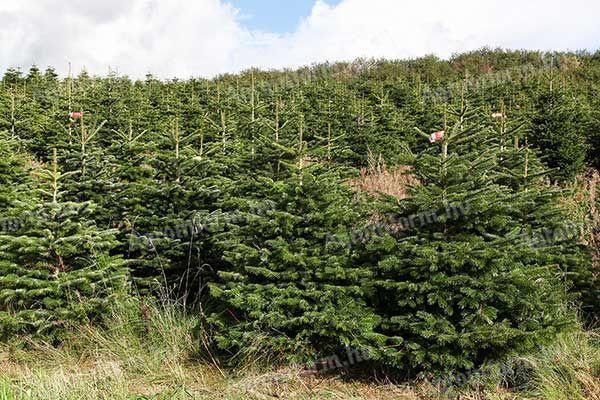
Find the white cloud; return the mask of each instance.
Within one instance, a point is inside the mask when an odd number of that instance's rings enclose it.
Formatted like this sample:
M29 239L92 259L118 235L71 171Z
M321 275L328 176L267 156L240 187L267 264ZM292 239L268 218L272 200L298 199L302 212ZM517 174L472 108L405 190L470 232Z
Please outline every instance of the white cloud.
M245 28L243 14L223 0L106 0L99 2L92 0L22 0L18 2L2 2L0 8L0 67L5 68L12 65L26 67L33 63L43 66L52 65L64 74L69 60L77 70L84 66L93 73L104 74L109 67L118 68L119 72L139 77L148 72L164 77L210 76L218 73L235 71L252 66L269 68L290 67L326 60L349 60L360 56L398 58L418 56L431 53L446 57L456 52L474 49L487 45L511 48L550 49L597 49L600 44L600 26L595 19L600 12L600 3L596 0L570 0L567 5L563 0L510 0L496 1L457 0L452 2L441 0L345 0L335 7L318 0L311 13L294 33L280 35L267 32L251 31Z
M52 64L61 72L65 73L69 60L77 70L83 67L94 73L106 74L109 66L122 72L136 76L141 76L150 71L162 77L201 75L210 75L224 71L232 67L232 55L249 34L237 22L235 9L216 0L198 0L194 1L178 0L112 0L99 2L81 0L66 2L62 0L22 0L17 7L14 2L0 4L0 64L4 67L11 65L27 66L33 63L43 66Z

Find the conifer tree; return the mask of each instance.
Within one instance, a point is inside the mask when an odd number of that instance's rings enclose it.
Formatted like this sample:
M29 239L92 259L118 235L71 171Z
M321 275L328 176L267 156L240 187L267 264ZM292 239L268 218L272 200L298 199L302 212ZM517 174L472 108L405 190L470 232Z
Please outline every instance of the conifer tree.
M275 178L258 175L235 182L234 195L222 204L224 210L229 210L220 233L214 236L222 255L222 264L217 271L219 279L210 285L210 294L217 302L216 311L208 318L214 328L218 347L231 352L266 351L270 354L282 353L288 356L308 356L316 353L327 354L347 346L360 348L374 325L374 316L365 309L360 289L360 282L369 271L354 263L347 228L356 222L358 215L350 190L339 184L339 175L334 171L306 158L305 142L300 139L294 149L265 139L262 146L273 146L278 150L282 169ZM327 240L333 234L340 238L333 244Z
M216 93L209 92L208 111L204 118L206 125L206 133L208 138L220 140L222 153L226 153L229 147L228 144L233 138L236 128L236 122L231 112L229 102L219 83L217 81L216 88Z
M22 82L23 78L21 69L19 68L15 68L11 67L9 68L8 68L3 77L2 82L5 85L16 85Z
M396 158L399 153L402 146L407 145L412 145L410 138L402 133L406 131L402 117L398 109L393 103L389 89L382 86L373 89L373 93L371 93L371 112L368 118L369 128L364 134L368 142L365 150L363 156L370 151L377 156L381 156L386 160L394 164L398 161Z
M103 155L103 150L97 143L98 137L107 120L96 121L86 112L81 109L79 116L69 121L71 131L67 142L63 136L60 146L64 153L64 165L71 171L76 171L64 185L69 194L70 198L76 201L93 201L97 204L102 204L102 193L107 191L107 186L109 185L107 173L108 161Z
M155 259L156 255L149 242L155 230L155 225L149 221L155 221L160 217L154 213L163 211L163 205L158 199L160 191L160 186L156 181L157 172L152 163L153 158L157 153L157 144L151 138L151 133L146 129L140 131L134 128L141 125L131 117L124 129L113 130L112 141L106 152L111 164L111 190L105 194L104 212L110 225L119 228L117 238L120 243L117 249L118 253L129 259L133 280L148 278L153 279L161 275L160 270L156 265L161 263Z
M206 262L203 238L199 235L198 216L207 214L214 211L223 192L222 188L224 169L217 147L222 143L203 143L203 130L192 132L184 131L179 124L179 119L175 116L160 137L154 138L157 142L156 157L146 160L151 176L150 180L139 174L135 182L124 184L123 189L118 196L123 202L122 216L130 223L129 256L136 259L136 277L157 280L162 284L172 284L174 280L179 280L190 270L198 269ZM137 145L130 144L127 150L131 153L136 152Z
M587 129L589 146L588 149L588 163L595 168L600 170L600 110L598 98L600 97L600 89L596 89L594 92L595 102L588 104L587 108L587 112L589 116L589 124Z
M24 86L19 85L15 85L8 91L1 93L4 98L0 98L0 129L9 132L10 136L13 140L19 139L26 144L38 140L41 129L41 124L40 122L43 118L41 111L36 101L34 101Z
M482 150L481 141L491 131L485 127L465 129L464 122L468 113L462 111L457 120L445 128L443 137L437 136L431 141L438 154L429 151L413 159L414 172L421 183L410 190L410 197L390 206L394 222L389 233L376 238L369 246L369 253L380 259L373 270L373 279L364 282L370 305L382 320L377 328L381 349L372 356L387 365L407 371L471 369L490 358L501 357L512 351L524 351L551 338L572 321L564 306L565 301L556 269L550 265L541 248L536 248L521 234L524 221L523 211L530 200L524 195L498 183L500 149L492 144Z
M560 204L563 199L574 195L570 191L548 185L547 179L554 171L544 166L537 156L538 152L530 147L524 122L510 120L505 108L501 105L501 111L491 114L496 119L495 142L500 148L498 162L500 178L497 182L506 185L525 199L521 208L522 219L521 228L522 235L547 258L546 264L558 266L569 291L577 303L582 307L584 320L597 308L593 299L597 297L597 284L592 261L592 248L580 242L580 233L583 227L571 220L569 214Z
M52 334L69 324L82 322L100 318L106 311L115 297L125 293L127 274L123 261L119 256L112 256L108 253L116 244L113 230L100 229L93 221L94 206L91 202L76 203L63 200L62 184L73 172L63 173L59 170L56 149L49 169L38 170L39 184L39 196L29 202L19 202L11 212L19 217L20 223L16 230L0 234L0 332L2 336L18 333Z
M583 171L588 149L586 134L587 120L577 100L573 98L573 94L563 91L556 90L542 93L536 100L536 112L532 119L532 128L531 143L540 150L543 155L543 159L549 167L558 169L552 176L553 180L562 181L571 180Z
M4 215L18 197L20 191L24 191L27 189L26 185L29 181L26 165L30 158L25 153L18 151L19 146L16 140L10 138L10 134L6 132L0 132L0 218L4 217Z

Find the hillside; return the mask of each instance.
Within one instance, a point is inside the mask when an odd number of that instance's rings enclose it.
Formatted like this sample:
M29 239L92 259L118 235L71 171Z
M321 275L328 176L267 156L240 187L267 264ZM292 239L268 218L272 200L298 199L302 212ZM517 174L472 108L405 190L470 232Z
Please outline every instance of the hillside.
M44 398L45 387L57 398L193 398L274 398L359 398L424 398L461 393L468 398L599 398L600 365L597 333L599 282L600 54L517 51L483 49L442 60L432 56L410 60L360 60L281 71L254 70L209 79L135 80L120 75L59 77L53 69L7 70L0 88L0 399ZM546 365L557 356L564 374ZM60 374L48 369L60 364Z

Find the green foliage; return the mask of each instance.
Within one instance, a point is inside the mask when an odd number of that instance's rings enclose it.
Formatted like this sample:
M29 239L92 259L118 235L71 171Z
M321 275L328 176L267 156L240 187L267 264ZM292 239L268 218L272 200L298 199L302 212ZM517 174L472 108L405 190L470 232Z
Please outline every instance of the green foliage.
M446 135L437 147L438 153L426 152L415 159L414 172L423 184L411 189L410 197L389 208L401 222L409 221L394 233L375 238L368 249L377 256L378 263L371 267L374 279L365 281L370 305L382 320L377 329L385 345L375 355L382 362L396 368L415 371L470 369L489 359L499 358L515 351L524 351L551 339L573 321L565 308L564 291L560 282L560 271L548 262L546 253L555 243L535 245L526 233L530 223L530 202L544 196L541 192L533 196L525 190L498 184L498 173L505 169L500 165L501 149L488 141L483 147L475 144L487 130L473 122L469 129L465 124L474 114L465 108L457 114L456 122L445 129ZM549 212L547 203L543 212Z
M525 358L525 362L529 364L531 372L526 387L531 394L550 400L569 400L574 399L583 400L593 398L600 389L600 343L597 331L584 332L580 331L561 335L556 342L540 351Z
M18 141L6 137L7 135L0 133L0 217L4 217L5 212L19 195L19 191L24 189L29 180L27 172L27 166L28 159L27 155L20 151Z
M541 94L537 100L536 113L532 119L532 129L531 142L540 149L544 159L550 168L556 168L559 170L552 176L558 180L571 180L584 170L587 151L587 120L588 116L583 113L580 105L569 93L553 92L546 92Z
M0 235L0 249L2 253L0 260L0 332L2 337L18 333L50 334L69 323L87 321L98 318L104 313L114 297L124 293L127 273L121 257L109 255L109 251L116 245L114 230L99 229L93 221L94 205L88 202L80 203L60 201L60 185L68 174L58 172L56 151L51 169L39 171L40 195L28 202L18 202L8 213L18 219L18 224L9 231Z
M348 189L341 185L339 174L320 165L306 160L302 152L276 145L287 151L288 158L276 179L259 176L250 177L223 206L232 209L223 231L216 237L215 244L223 254L217 281L211 285L210 293L218 302L218 307L209 319L216 331L216 343L221 349L243 354L248 348L275 353L303 356L338 351L346 346L363 347L376 319L365 307L360 286L361 281L368 278L369 270L360 267L350 246L350 238L346 230L357 222L360 215ZM332 235L339 239L331 242Z
M554 335L569 318L562 314L567 301L594 305L597 285L591 277L590 249L576 242L577 234L560 235L570 216L555 206L566 193L549 189L546 180L568 180L583 171L586 153L589 166L595 165L598 78L600 73L599 57L586 54L550 54L485 49L444 60L433 57L405 61L363 60L272 72L254 70L210 79L160 81L151 76L136 81L113 74L94 78L85 73L60 79L52 69L8 70L0 86L0 311L2 334L52 331L68 323L92 320L104 313L109 302L126 288L128 271L140 293L163 291L197 306L201 304L222 353L260 351L329 355L347 346L372 349L379 362L405 369L467 368L484 360L537 344ZM411 163L420 182L407 200L363 203L344 181L367 162L367 155L382 156L390 169L411 159L413 153L422 155ZM414 216L409 230L370 225L389 212L396 216ZM421 138L443 128L449 136L447 153ZM449 206L460 207L458 216L444 217ZM569 291L559 290L558 280L568 283ZM58 148L56 160L47 156L51 148ZM430 222L434 211L441 218Z

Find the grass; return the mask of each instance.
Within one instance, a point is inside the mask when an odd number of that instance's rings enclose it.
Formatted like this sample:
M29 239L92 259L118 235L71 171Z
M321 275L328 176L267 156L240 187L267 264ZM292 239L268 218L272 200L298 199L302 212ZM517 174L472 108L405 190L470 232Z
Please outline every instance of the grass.
M408 187L419 184L418 180L414 175L410 173L410 168L406 166L397 166L392 168L388 168L384 160L380 157L376 157L371 153L368 154L368 167L361 169L358 177L349 181L350 186L362 192L368 193L373 196L378 196L382 193L392 196L399 200L403 199L408 197Z
M553 346L543 349L536 356L524 358L533 368L533 391L542 398L550 400L600 400L600 336L596 333L575 332L569 335L562 335Z
M499 373L486 372L461 387L448 389L444 385L418 382L399 385L390 383L385 377L375 377L369 382L345 379L344 375L320 376L309 373L300 365L266 368L256 365L235 371L222 371L205 349L202 335L195 332L199 319L174 303L136 303L116 307L107 328L87 326L74 329L62 346L56 347L38 340L23 338L10 344L0 345L0 400L42 399L46 400L129 399L408 399L428 399L457 398L473 400L490 399L544 399L561 400L581 399L600 400L600 355L599 338L596 333L575 332L561 336L555 344L533 355L508 361L527 365L526 372L518 380L526 382L519 391L506 389L515 378L504 369Z

